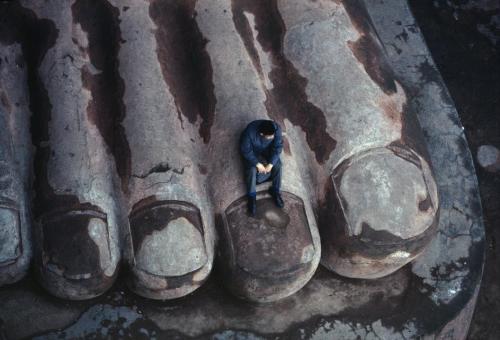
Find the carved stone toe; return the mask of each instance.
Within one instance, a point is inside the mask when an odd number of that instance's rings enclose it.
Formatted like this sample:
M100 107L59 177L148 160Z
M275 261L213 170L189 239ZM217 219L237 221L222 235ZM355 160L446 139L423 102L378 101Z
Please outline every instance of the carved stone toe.
M155 299L169 299L181 297L193 291L203 283L210 271L211 263L209 263L205 245L204 232L199 210L190 203L175 201L158 201L134 210L130 217L135 262L132 267L132 278L130 282L130 288L140 295Z
M344 276L359 278L375 278L387 275L409 262L422 252L433 236L437 225L439 208L438 204L437 189L429 167L426 161L408 148L392 146L388 148L378 148L367 150L344 161L334 172L332 179L333 190L329 209L335 210L336 217L325 224L321 231L324 251L322 262L326 267Z
M89 210L79 211L75 210L62 213L54 213L41 219L41 257L38 261L37 269L42 285L53 294L60 297L77 300L86 299L100 295L111 286L116 272L116 268L111 260L109 233L106 215L97 211Z
M320 251L314 244L303 203L299 197L286 192L282 194L286 203L283 209L277 207L270 196L263 191L257 194L257 213L255 217L248 216L246 209L246 197L240 198L228 207L223 220L224 236L220 246L222 250L221 261L224 265L226 283L229 289L236 295L242 298L258 302L270 302L291 295L304 286L311 277L315 270L319 261Z

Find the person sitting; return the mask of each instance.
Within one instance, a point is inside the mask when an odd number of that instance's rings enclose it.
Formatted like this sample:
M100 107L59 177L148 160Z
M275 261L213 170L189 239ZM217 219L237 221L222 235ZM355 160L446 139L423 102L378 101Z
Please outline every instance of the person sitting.
M251 216L255 216L256 212L256 185L268 181L273 181L269 191L279 209L284 207L284 203L280 193L281 179L282 173L280 157L283 147L282 135L280 126L276 122L269 120L256 120L249 123L241 134L240 143L240 152L244 160L245 178L247 188L248 202L248 209Z

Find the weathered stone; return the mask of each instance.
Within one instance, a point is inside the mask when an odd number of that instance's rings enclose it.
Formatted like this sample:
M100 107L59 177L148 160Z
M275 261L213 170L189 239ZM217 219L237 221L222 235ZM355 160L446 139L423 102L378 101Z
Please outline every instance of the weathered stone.
M111 264L111 259L109 245L109 237L107 227L106 216L98 212L90 210L84 211L78 211L74 210L63 214L57 213L52 216L44 216L41 233L42 237L42 258L43 264L49 271L71 280L79 280L99 277L101 272L106 270Z
M9 207L0 207L0 229L1 233L0 240L0 263L4 266L16 261L21 254L22 248L21 249L20 227L18 211Z
M181 297L195 290L206 280L213 266L215 235L213 212L208 189L208 179L195 164L204 162L204 146L210 138L210 129L213 118L214 98L210 86L212 79L209 59L204 49L204 41L193 19L194 1L131 1L111 1L119 12L120 43L118 57L119 75L124 81L123 102L124 119L122 123L130 151L130 172L125 179L123 187L127 203L125 208L129 215L132 250L128 256L131 268L130 287L139 294L153 299L169 299Z
M224 276L229 282L228 287L235 295L248 299L263 302L274 300L289 292L293 292L301 288L308 280L307 273L313 269L318 251L315 247L308 223L303 203L300 198L284 191L283 195L286 205L283 209L277 208L268 194L261 192L257 194L258 204L258 211L256 217L248 217L246 198L241 198L230 205L225 212L223 219L223 234L220 245L223 249L221 259L225 272Z
M194 206L183 202L169 201L156 201L133 211L130 217L134 256L134 263L130 287L139 294L153 299L167 299L176 298L188 294L200 286L206 279L210 271L211 266L205 244L205 235L199 212Z
M16 271L22 271L22 268L8 269L13 266L17 267L16 263L22 254L21 226L18 205L21 198L21 189L18 175L14 170L16 166L13 157L13 147L11 139L11 132L8 123L9 113L5 107L0 107L0 125L6 129L5 133L0 133L0 285L14 281L12 277L8 277L8 273L17 278L21 274Z
M314 186L320 189L318 213L323 247L322 265L342 275L361 278L374 278L386 275L401 267L419 255L435 233L439 208L437 189L430 167L430 162L420 127L414 113L407 107L407 95L395 76L379 42L363 3L358 1L333 2L329 1L304 2L300 1L277 2L277 11L272 20L282 20L285 29L281 44L284 56L307 81L305 88L308 100L322 112L326 121L326 131L336 142L335 148L312 164Z
M0 170L0 286L14 282L22 278L27 272L32 255L31 244L31 218L29 206L29 181L31 170L31 146L29 134L29 127L28 92L26 84L27 74L23 52L26 46L22 45L22 29L18 29L13 23L14 18L0 19ZM7 5L3 3L0 7L0 12L6 9Z
M118 224L118 215L115 209L117 198L113 185L117 173L108 141L110 137L102 125L113 119L112 112L105 111L107 98L103 100L93 82L97 81L92 74L101 73L99 61L113 59L114 49L104 51L95 40L96 34L88 28L78 15L80 3L60 2L36 3L27 1L20 3L26 8L17 9L18 24L29 23L30 28L23 37L22 43L28 46L25 50L28 67L31 104L33 115L32 126L33 142L36 148L35 163L35 179L34 216L36 220L34 235L35 249L35 269L42 285L53 294L68 299L87 299L103 293L112 283L116 275L120 256ZM102 19L113 28L112 15L104 11L103 16L91 19ZM112 79L107 84L112 90L116 85ZM103 27L95 24L96 30Z
M119 12L121 42L109 48L119 52L119 73L109 58L105 72L98 67L100 59L88 66L88 85L100 94L100 82L123 74L125 113L101 126L102 131L116 130L115 147L123 147L124 160L110 163L122 168L112 183L127 194L114 197L125 230L130 220L131 232L125 231L131 249L123 248L133 272L131 288L144 296L134 283L147 283L145 290L181 296L205 280L209 272L208 265L188 273L200 264L194 256L178 267L163 263L150 263L137 250L144 244L152 245L150 254L167 254L155 246L155 241L170 242L169 226L185 225L190 231L187 243L196 244L204 237L206 254L210 260L209 229L216 213L221 236L228 235L233 241L220 240L221 260L227 260L226 253L239 257L231 267L239 282L220 266L222 275L212 275L204 287L181 299L158 303L125 292L125 280L119 280L111 291L99 298L77 303L66 303L48 296L29 280L0 289L0 319L4 321L8 338L96 337L217 338L382 338L386 339L447 337L463 339L471 316L481 276L484 246L481 210L471 157L455 110L405 2L394 0L366 2L403 87L411 90L407 106L415 110L424 129L439 189L441 216L437 233L424 252L412 264L385 277L372 280L347 279L320 268L304 288L283 300L266 304L247 304L230 296L222 286L241 287L247 298L263 301L291 294L309 279L309 271L300 272L308 262L313 271L319 260L319 242L314 211L321 211L316 198L332 189L337 174L349 181L335 183L337 188L357 186L356 177L370 184L374 178L362 170L363 156L373 164L386 159L392 166L374 172L382 174L400 166L413 174L411 187L398 172L397 178L411 194L413 214L434 209L432 197L424 194L422 182L428 174L417 171L422 155L417 146L383 145L353 153L344 159L353 162L348 173L340 167L323 177L317 172L328 164L329 151L335 144L332 137L322 149L320 141L331 131L310 96L303 93L316 78L307 79L301 71L294 70L281 52L280 38L290 34L277 24L275 10L269 18L258 12L260 1L247 2L253 13L220 0L198 2L192 17L180 1L170 10L181 10L183 23L192 23L193 16L207 43L207 52L212 62L215 95L217 106L211 124L209 110L194 115L191 98L197 97L195 88L170 90L181 80L170 80L168 92L156 79L147 91L140 89L146 78L157 79L165 75L150 52L153 34L141 34L141 24L149 28L148 6L135 1L114 9L104 1L78 2L102 15L111 12L114 19ZM287 131L288 148L283 155L285 211L275 209L267 193L258 193L258 219L245 216L243 208L244 189L237 149L234 142L249 119L270 117L278 120ZM383 234L383 244L373 242L372 236L382 231L371 222L367 242L359 247L378 256L406 257L413 247L418 250L418 228L396 228ZM96 204L69 210L70 216L82 210L89 237L81 226L75 229L92 247L102 253L106 239L101 231L114 220L112 211ZM378 83L385 96L400 90L380 63L370 64L370 53L363 53L363 47L374 43L364 39L354 45L357 57L373 66L357 65L367 84ZM323 10L304 9L303 16L311 16L308 25L315 26L338 15L339 21L327 21L331 26L344 25L345 13L328 10L333 2L317 2ZM276 36L270 45L253 44L258 27L267 23ZM136 34L144 44L144 57L120 57ZM275 277L290 272L298 285L280 285L278 280L265 281L262 276L271 273ZM157 118L144 129L135 111L145 114L163 112L168 120ZM35 107L46 107L38 83L32 80ZM162 95L161 91L186 95L174 105ZM166 278L137 270L139 266L160 273L185 275ZM187 157L180 162L168 163L177 147ZM176 124L169 116L178 104L183 109ZM100 182L99 190L92 191L100 198L107 196L108 188ZM148 131L159 140L159 144L148 141L148 137L132 137ZM121 99L120 86L113 85L114 90L101 92ZM282 100L289 89L295 99L290 107ZM345 190L345 199L358 200L359 192ZM84 32L93 26L99 32L103 19L94 25L82 24ZM412 240L410 248L401 250L400 239ZM278 107L284 113L294 110L286 119L271 110ZM138 59L153 69L146 77ZM40 146L41 131L34 128L35 143ZM231 242L244 244L239 253L230 247ZM267 1L272 10L287 3ZM288 73L301 84L283 81ZM55 287L62 282L57 275L54 281L44 280ZM362 118L378 120L375 110ZM43 45L46 30L39 28L41 39L36 40ZM321 41L310 40L317 45L328 44L330 36ZM68 163L69 177L76 177L72 164ZM95 157L102 156L95 147L88 152ZM46 224L47 229L62 229L61 225ZM191 36L199 37L191 25L187 25ZM408 42L394 38L406 32ZM123 136L130 141L128 158ZM109 257L98 257L102 267L113 254ZM291 231L293 235L277 238L283 231ZM94 287L103 280L97 276L90 286ZM115 24L109 25L113 37L117 35ZM259 229L265 230L269 238L259 237ZM261 287L273 287L276 292L262 291ZM262 261L255 255L262 245ZM281 245L279 249L270 245L274 239ZM98 262L94 251L88 261ZM325 179L324 186L317 186L318 179ZM324 95L325 101L340 97ZM31 55L26 65L35 65ZM278 57L268 58L269 49ZM70 275L93 271L66 272ZM150 90L154 95L143 102ZM383 270L389 267L378 259ZM185 182L194 177L201 182ZM299 115L311 109L312 115ZM83 173L90 171L79 163ZM364 207L379 203L368 201ZM64 209L58 217L65 220ZM345 68L355 76L354 68ZM296 5L311 6L307 1ZM387 150L397 150L393 157ZM298 240L290 245L284 240ZM348 218L357 222L355 214ZM315 125L322 128L315 134ZM370 221L379 216L371 214Z
M495 172L500 171L500 151L492 145L483 145L478 148L477 153L477 160L482 167L491 172Z
M152 274L168 276L179 276L196 270L203 266L207 261L203 239L199 231L195 228L193 224L184 217L182 217L169 221L168 224L158 231L153 231L152 234L145 237L137 253L136 259L138 267L148 269Z
M276 300L292 294L305 285L312 276L318 264L320 255L320 243L312 203L314 199L305 174L308 163L301 158L303 146L295 142L288 130L288 123L281 126L287 131L288 151L281 154L283 177L282 187L286 206L298 207L300 214L287 208L279 215L277 225L272 220L277 213L275 209L269 210L270 201L267 195L259 192L257 202L257 220L248 217L244 204L246 193L243 165L238 148L240 134L249 122L255 119L272 119L273 108L265 73L259 72L260 66L254 62L246 40L234 33L235 21L233 14L237 4L228 0L211 0L196 2L196 24L207 41L206 48L212 64L214 91L216 100L214 121L211 130L211 139L205 158L209 168L207 176L210 180L217 225L221 241L219 245L221 267L223 268L226 286L239 296L253 301L266 302ZM286 231L290 233L289 244L282 251L272 246L270 239ZM260 254L254 246L269 247L269 252ZM299 263L303 253L307 253L305 263ZM250 248L240 249L252 244L256 244Z

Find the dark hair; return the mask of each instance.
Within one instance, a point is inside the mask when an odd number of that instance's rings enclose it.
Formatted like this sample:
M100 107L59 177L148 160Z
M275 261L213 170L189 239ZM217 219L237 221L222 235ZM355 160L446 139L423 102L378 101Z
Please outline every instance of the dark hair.
M274 123L270 120L266 120L262 122L261 122L258 127L258 132L261 133L266 136L269 136L274 134L276 130Z

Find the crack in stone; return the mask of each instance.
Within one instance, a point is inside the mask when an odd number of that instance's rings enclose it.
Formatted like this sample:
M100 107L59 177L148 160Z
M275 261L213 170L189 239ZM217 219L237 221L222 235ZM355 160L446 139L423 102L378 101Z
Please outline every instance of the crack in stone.
M154 173L166 173L170 171L171 171L176 174L183 175L184 173L185 168L189 167L189 165L186 165L180 168L173 168L166 162L162 162L158 164L157 164L146 173L139 175L135 174L131 175L136 178L140 178L143 179Z

